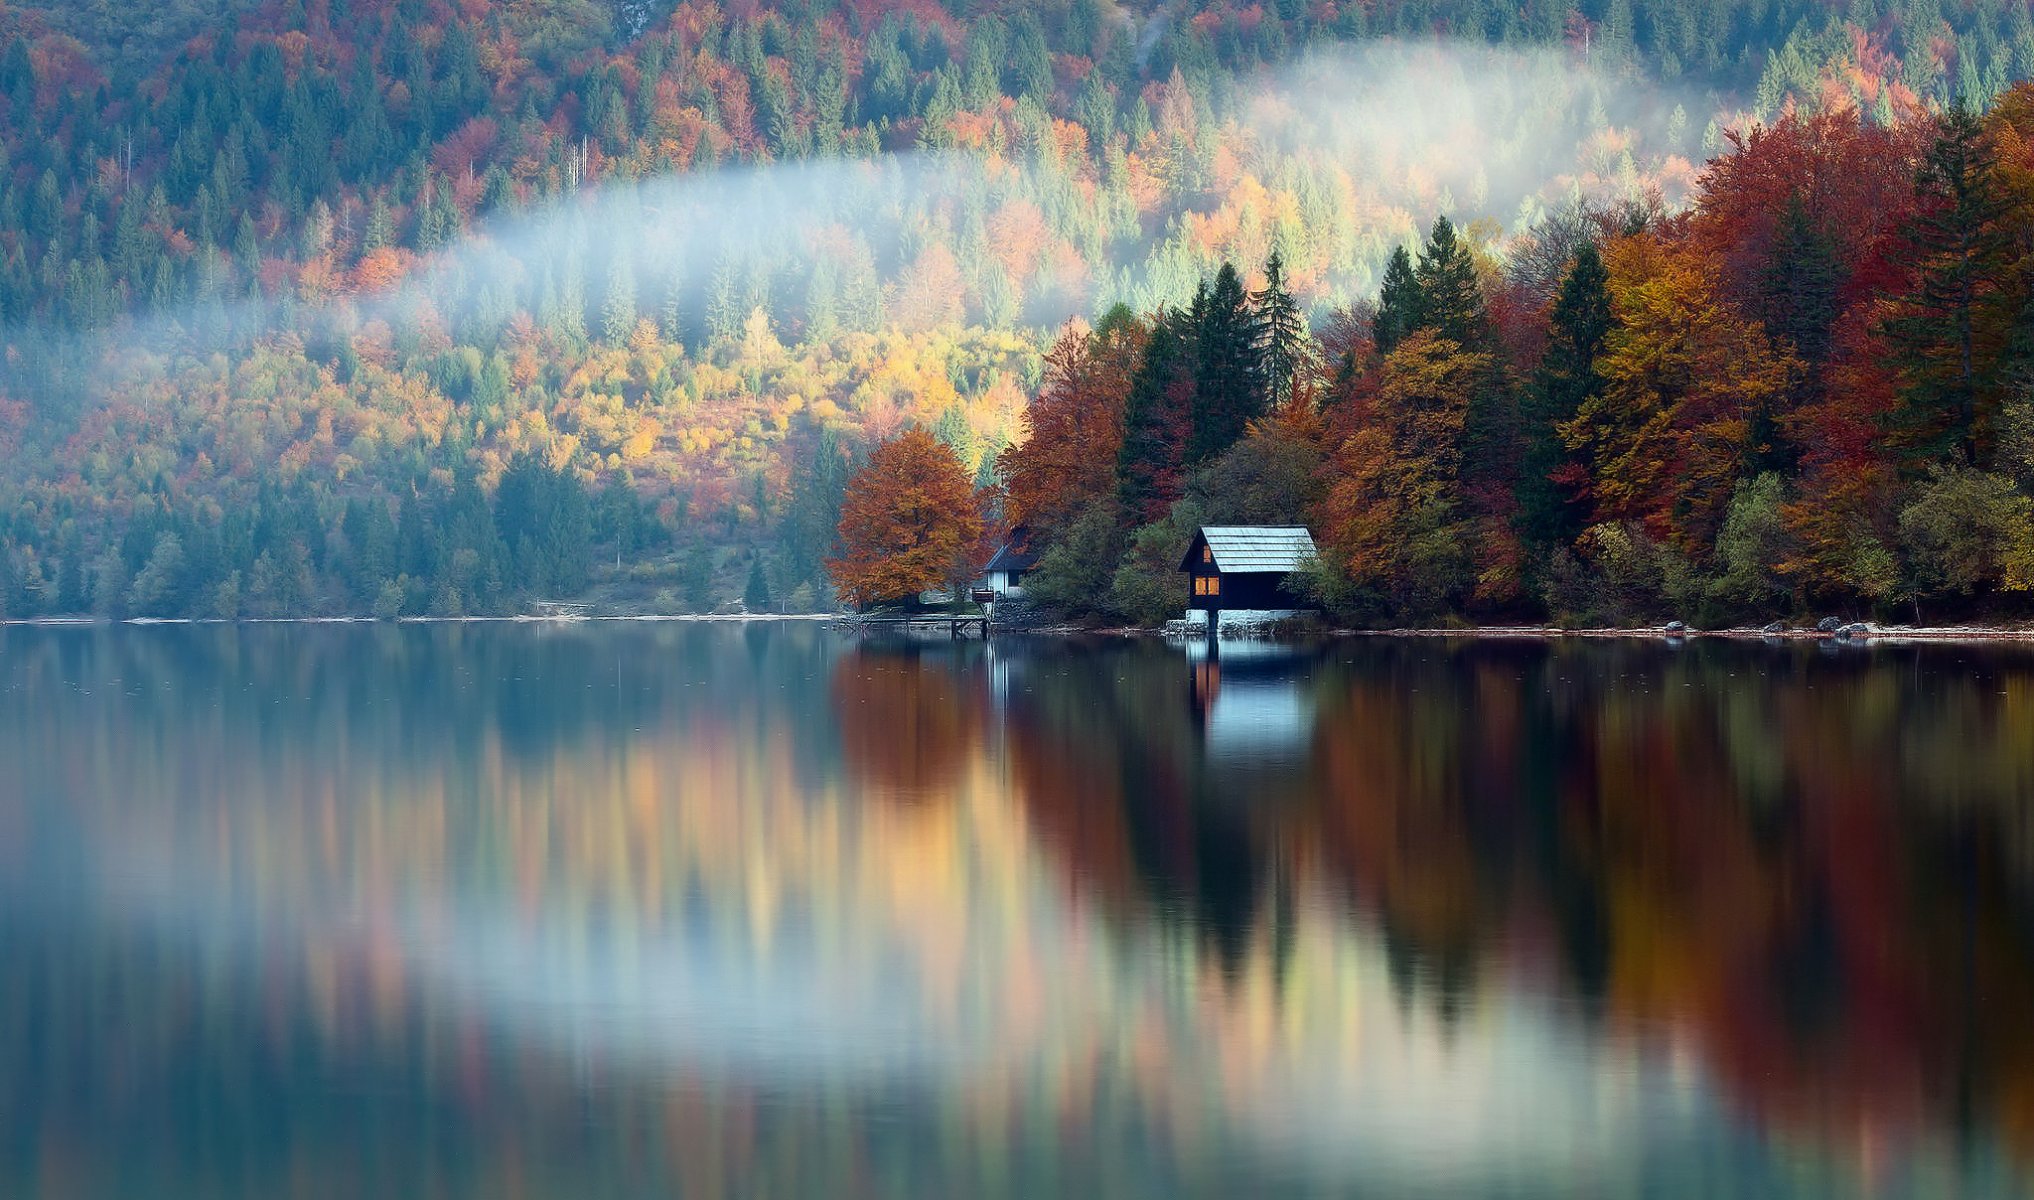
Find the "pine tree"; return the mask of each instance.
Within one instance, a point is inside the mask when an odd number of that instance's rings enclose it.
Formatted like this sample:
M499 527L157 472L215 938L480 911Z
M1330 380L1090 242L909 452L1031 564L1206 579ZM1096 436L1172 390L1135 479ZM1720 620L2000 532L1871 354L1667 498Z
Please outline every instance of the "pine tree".
M1457 237L1453 225L1445 216L1437 217L1414 270L1418 298L1416 327L1430 328L1439 336L1454 342L1468 351L1482 351L1488 343L1488 321L1481 289L1473 259Z
M1381 356L1389 355L1405 337L1422 323L1419 286L1414 274L1412 259L1404 247L1395 247L1388 261L1381 287L1378 309L1372 325L1372 337L1377 353Z
M1250 422L1265 413L1265 387L1256 334L1256 318L1234 265L1223 263L1212 286L1196 297L1194 343L1196 354L1192 408L1193 419L1187 445L1187 464L1197 465L1220 454L1243 437Z
M736 266L732 259L724 258L715 270L710 283L706 311L706 326L709 339L716 342L732 340L738 334L741 318L747 311L741 308L737 295L738 280Z
M1759 281L1764 321L1768 332L1790 349L1804 368L1786 400L1789 412L1820 401L1824 393L1823 370L1830 356L1835 321L1840 313L1839 290L1842 272L1834 241L1817 227L1798 194L1792 196L1777 228L1771 254ZM1752 472L1775 471L1791 475L1799 465L1799 448L1783 438L1776 411L1768 405L1754 415Z
M1127 520L1141 524L1161 519L1180 493L1183 481L1186 432L1190 421L1193 380L1193 347L1185 313L1172 310L1159 314L1132 380L1125 404L1125 433L1116 468L1118 502Z
M635 277L627 253L617 253L610 259L606 293L602 311L602 332L606 341L612 346L621 346L626 344L637 323L637 309Z
M743 596L744 607L751 612L766 612L772 607L773 602L764 571L762 553L754 552L751 559L751 566Z
M1916 282L1883 327L1896 346L1896 363L1902 375L1900 407L1891 420L1893 437L1914 463L1937 462L1952 454L1969 465L1982 465L1989 451L1991 413L1998 399L1996 317L2001 306L2002 285L2010 268L2010 240L2001 223L2006 210L1991 142L1976 114L1958 104L1941 117L1939 132L1922 160L1915 182L1920 205L1906 227L1905 243L1916 270Z
M1258 314L1259 346L1267 388L1267 401L1271 409L1280 410L1291 404L1300 392L1301 381L1309 359L1309 331L1294 296L1286 285L1282 253L1275 248L1266 265L1266 285L1255 296Z
M1585 241L1579 248L1559 291L1549 322L1547 347L1526 400L1524 456L1518 489L1520 534L1529 542L1543 546L1567 544L1581 532L1585 510L1572 494L1572 481L1561 478L1563 468L1573 461L1560 438L1558 426L1572 419L1583 403L1600 394L1605 383L1594 365L1615 322L1607 289L1608 274L1595 243Z
M781 537L785 555L782 577L787 586L824 583L822 563L835 549L840 511L851 466L844 446L832 426L821 426L805 468L794 476L789 503L782 522Z
M393 215L384 197L377 196L370 208L361 248L364 254L393 244L395 231Z

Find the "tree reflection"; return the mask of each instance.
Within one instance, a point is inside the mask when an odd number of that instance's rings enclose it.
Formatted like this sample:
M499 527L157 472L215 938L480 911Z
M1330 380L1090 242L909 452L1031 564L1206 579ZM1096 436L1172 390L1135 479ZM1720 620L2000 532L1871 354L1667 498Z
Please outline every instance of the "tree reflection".
M1970 1170L1997 1146L2034 1160L2034 857L2023 797L2034 793L2034 655L1924 647L1828 656L1791 649L1371 640L1205 658L1151 640L866 647L805 627L640 626L0 631L0 1041L0 1186L29 1175L29 1194L145 1193L174 1168L197 1194L268 1182L277 1194L639 1193L645 1180L688 1194L966 1192L992 1162L1025 1194L1264 1192L1248 1163L1291 1158L1296 1192L1379 1178L1379 1156L1402 1145L1501 1180L1531 1170L1583 1192L1672 1191L1676 1161L1619 1112L1655 1070L1709 1082L1756 1135L1721 1187L1778 1191L1792 1153L1810 1156L1841 1195L1942 1144ZM1550 1135L1587 1127L1598 1161Z
M860 784L874 792L903 800L924 801L952 793L969 761L980 754L987 727L987 694L965 671L966 661L981 643L920 644L901 642L887 645L863 645L834 663L830 693L846 763Z
M1304 778L1281 781L1274 804L1256 786L1229 787L1207 740L1153 734L1181 689L1202 729L1228 678L1227 663L1142 669L1143 693L1126 685L1123 661L1100 663L1114 689L1056 670L1057 690L1013 711L1011 752L1043 840L1069 854L1072 873L1125 903L1123 879L1135 878L1153 912L1187 916L1233 973L1250 924L1264 924L1269 882L1320 867L1358 913L1377 923L1401 999L1428 1002L1446 1026L1483 990L1543 979L1616 1036L1698 1045L1747 1111L1811 1140L1873 1143L1996 1124L2020 1131L2034 1068L2022 1013L2034 994L2034 911L2026 853L2034 727L2020 721L2034 664L2018 651L1888 650L1830 661L1786 650L1367 641L1284 686L1310 692L1316 710ZM1082 830L1119 806L1129 827L1154 814L1152 834L1074 838L1057 775L1105 781L1118 761L1164 788L1101 788L1074 801ZM1079 715L1040 720L1058 702Z

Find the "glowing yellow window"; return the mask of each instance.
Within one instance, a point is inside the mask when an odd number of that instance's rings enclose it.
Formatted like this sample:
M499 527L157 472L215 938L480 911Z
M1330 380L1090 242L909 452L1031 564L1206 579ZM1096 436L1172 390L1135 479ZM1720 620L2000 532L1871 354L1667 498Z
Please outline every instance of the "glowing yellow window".
M1213 563L1212 548L1204 545L1203 550L1203 557L1202 561L1205 563Z

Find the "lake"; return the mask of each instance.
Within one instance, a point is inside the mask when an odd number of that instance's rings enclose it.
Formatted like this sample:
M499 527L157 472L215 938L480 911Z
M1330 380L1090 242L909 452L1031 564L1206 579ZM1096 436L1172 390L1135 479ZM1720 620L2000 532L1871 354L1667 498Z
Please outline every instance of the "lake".
M858 643L811 624L605 623L0 629L0 1194L12 1197L1257 1196L2007 1196L2034 1179L2034 651L1999 648L1350 639L1309 647L1225 644L1217 655L1153 640Z

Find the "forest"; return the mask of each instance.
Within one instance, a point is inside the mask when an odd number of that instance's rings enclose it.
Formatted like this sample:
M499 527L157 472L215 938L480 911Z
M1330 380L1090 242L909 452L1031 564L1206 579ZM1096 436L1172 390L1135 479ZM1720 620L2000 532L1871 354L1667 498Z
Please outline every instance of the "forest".
M2034 573L2020 383L2029 228L2026 135L2034 24L2024 3L1475 3L877 5L444 0L104 1L0 8L0 617L494 614L570 597L656 610L828 607L848 480L873 451L917 429L948 451L981 503L970 552L1016 520L1061 549L1044 591L1096 619L1148 621L1178 589L1155 568L1186 521L1303 513L1329 547L1311 584L1340 618L1746 619L1827 606L1909 617L2005 610ZM1107 437L1112 461L1055 462L1063 435Z
M1761 125L1704 168L1687 208L1580 204L1538 225L1503 258L1481 253L1440 216L1416 252L1393 251L1376 301L1341 313L1315 337L1273 251L1255 291L1227 264L1184 305L1067 329L1048 354L1044 385L1027 412L1028 437L999 456L999 493L982 497L1042 554L1026 590L1053 611L1151 625L1180 613L1179 557L1201 524L1309 524L1323 552L1305 569L1304 587L1338 623L1369 626L1473 620L1625 625L1682 617L1700 624L1762 624L1824 609L1924 621L2008 612L2034 584L2034 399L2029 393L2034 263L2034 86L2014 85L1982 115L1963 105L1887 128L1840 110ZM886 466L850 480L850 505L925 492L910 473ZM964 556L977 515L929 517ZM925 588L969 574L969 559L907 580ZM857 550L873 539L844 524Z

